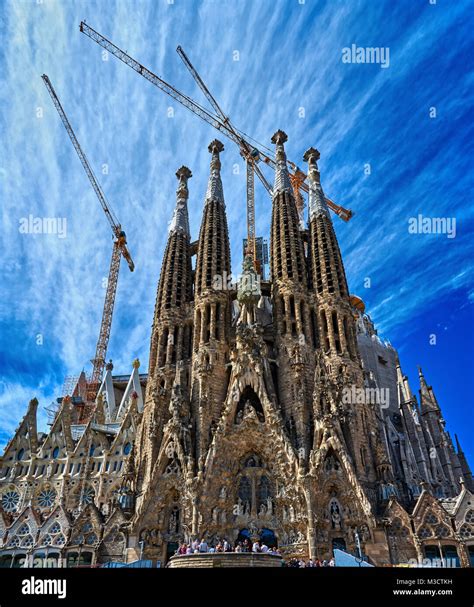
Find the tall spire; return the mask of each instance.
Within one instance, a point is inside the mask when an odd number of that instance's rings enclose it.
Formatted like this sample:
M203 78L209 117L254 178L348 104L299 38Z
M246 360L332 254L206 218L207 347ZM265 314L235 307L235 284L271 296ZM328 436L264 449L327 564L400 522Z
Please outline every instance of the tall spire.
M320 174L316 163L320 156L317 149L309 148L304 155L304 160L308 161L309 195L309 224L310 234L308 255L310 264L309 281L310 287L315 290L318 295L335 295L344 300L348 299L349 292L342 258L336 236L320 181ZM351 336L349 340L354 341Z
M292 189L286 160L286 154L284 148L284 144L288 138L285 132L279 129L273 136L271 140L276 146L276 152L275 156L276 160L276 164L273 193L274 197L279 192L287 191L291 193Z
M192 174L189 168L185 166L181 166L176 173L179 182L176 194L176 205L168 232L182 231L186 236L190 235L188 215L187 204L189 193L187 183Z
M418 366L419 379L420 385L420 407L422 413L432 412L436 412L441 414L441 411L433 392L432 387L427 384L425 377L420 366Z
M221 164L219 155L224 149L224 145L219 140L215 139L209 144L208 149L212 156L210 166L210 173L206 197L206 203L211 200L216 200L224 204L224 199L222 183L220 174Z
M311 146L305 153L303 157L308 163L309 200L308 202L309 210L309 219L310 221L315 217L322 214L329 217L329 210L327 206L326 200L320 181L320 173L318 169L317 161L320 157L319 151Z

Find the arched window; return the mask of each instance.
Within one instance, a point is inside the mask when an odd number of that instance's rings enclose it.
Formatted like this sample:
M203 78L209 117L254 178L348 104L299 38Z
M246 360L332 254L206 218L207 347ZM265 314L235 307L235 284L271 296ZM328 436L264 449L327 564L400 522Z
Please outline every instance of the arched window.
M58 458L60 451L59 447L56 446L53 450L52 455L53 459L54 459Z
M22 447L18 452L17 456L17 460L20 461L23 459L25 451Z
M266 506L267 500L271 495L270 482L267 476L263 475L260 480L259 489L259 499L260 503L264 503Z
M130 442L127 442L124 446L123 451L124 455L128 455L131 452L132 446Z

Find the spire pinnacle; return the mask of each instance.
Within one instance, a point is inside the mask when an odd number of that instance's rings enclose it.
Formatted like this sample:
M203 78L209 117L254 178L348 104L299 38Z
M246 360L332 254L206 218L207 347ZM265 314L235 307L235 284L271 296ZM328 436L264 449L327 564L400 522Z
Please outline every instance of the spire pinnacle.
M320 174L318 168L317 161L320 157L319 151L311 146L305 153L303 158L308 164L308 173L309 195L308 201L309 213L309 221L320 215L325 215L329 218L329 211L327 205L326 200L320 181Z
M440 413L440 408L434 395L432 388L427 383L421 368L422 367L418 366L419 379L420 387L420 398L421 410L423 414L429 411L436 412Z
M179 181L178 187L176 193L176 205L171 223L169 229L170 233L178 231L184 232L186 235L190 235L187 204L189 193L187 186L187 180L193 176L189 168L185 166L181 166L176 172L176 176Z
M458 437L456 433L455 434L455 439L457 452L458 454L463 453Z
M276 145L275 161L276 159L274 186L273 191L274 195L280 192L287 191L292 194L292 190L286 159L286 154L284 148L284 143L289 139L283 130L277 130L270 140Z
M206 196L206 202L212 199L219 201L223 204L224 200L222 183L220 175L221 164L219 155L224 149L224 145L219 140L215 139L208 145L208 150L212 155L210 166L210 174Z

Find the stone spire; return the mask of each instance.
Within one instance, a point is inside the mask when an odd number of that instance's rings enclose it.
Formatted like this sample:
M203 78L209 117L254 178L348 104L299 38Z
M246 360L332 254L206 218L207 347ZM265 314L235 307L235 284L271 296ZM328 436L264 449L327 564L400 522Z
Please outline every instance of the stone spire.
M310 245L309 249L310 265L310 286L315 290L317 294L336 295L345 300L348 298L348 287L342 258L334 229L320 181L320 174L316 163L321 154L314 148L309 148L304 155L304 159L308 162L309 200L309 211Z
M308 206L309 208L309 220L311 220L319 215L326 215L329 219L329 211L324 193L320 181L320 173L318 169L317 161L320 157L319 151L311 146L305 153L303 157L308 163L308 174L309 196Z
M313 389L314 367L314 352L317 345L317 330L313 307L309 297L307 285L307 271L303 239L300 229L300 223L287 168L284 146L287 136L283 131L279 130L272 136L272 141L276 146L276 163L272 207L270 260L272 280L272 297L275 338L280 372L279 383L279 399L288 434L303 460L308 456L312 439L311 422L311 401Z
M210 175L205 200L197 248L195 279L194 323L194 357L200 362L193 367L192 378L191 411L196 429L196 448L195 459L200 467L204 464L205 453L211 436L211 430L219 419L227 388L227 368L231 315L231 306L228 282L231 276L231 266L229 238L223 190L220 173L221 164L219 154L225 148L220 141L214 139L207 148L211 154Z
M441 411L434 394L431 386L428 386L425 378L421 368L419 365L418 369L420 386L420 399L421 413L424 414L428 412L435 412L441 415Z
M285 191L292 192L292 189L287 166L286 155L284 148L284 144L288 138L285 132L279 129L273 136L271 140L276 146L276 150L275 157L276 163L274 183L273 194Z
M224 150L224 145L219 140L215 139L209 144L208 149L212 156L210 166L210 173L206 195L205 203L207 204L210 200L214 200L224 204L224 199L223 190L220 172L221 166L220 158L219 154Z
M458 459L464 480L467 487L471 492L474 492L474 484L471 470L469 464L465 455L461 447L457 434L455 434L455 439Z
M177 196L176 205L169 229L170 232L181 231L188 236L190 235L188 215L187 204L189 193L187 185L187 181L192 175L190 169L185 166L181 166L175 174L179 181L178 187L176 192Z
M283 145L287 139L287 135L279 129L271 139L276 145L276 160L275 179L273 193L273 202L271 232L271 263L272 279L277 285L281 283L299 285L304 291L306 287L306 269L303 243L299 228L299 219L287 168L285 151Z
M195 290L197 295L204 293L207 289L212 289L217 276L225 280L230 276L230 252L227 223L223 190L220 172L221 164L219 155L225 148L219 140L213 140L207 148L212 155L210 166L210 175L206 195L203 216L200 231L196 264Z
M156 364L161 367L168 363L175 364L178 360L191 354L192 327L185 322L185 317L189 315L187 308L192 298L192 273L190 249L190 237L187 204L188 194L187 181L192 175L190 169L182 165L176 173L179 182L177 190L176 204L169 230L169 234L163 260L157 293L151 343L149 375L153 374Z

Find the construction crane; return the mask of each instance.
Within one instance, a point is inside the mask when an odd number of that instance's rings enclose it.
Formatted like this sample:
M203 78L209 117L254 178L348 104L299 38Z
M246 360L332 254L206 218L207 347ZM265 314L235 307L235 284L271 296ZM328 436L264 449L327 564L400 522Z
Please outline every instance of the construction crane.
M246 161L247 167L247 216L248 242L255 261L255 219L253 194L254 178L254 172L271 195L272 188L258 165L260 161L275 169L276 163L270 151L266 151L262 145L256 142L250 143L251 138L233 126L216 101L185 54L182 48L178 47L177 51L215 111L214 113L206 109L149 70L98 32L82 21L80 25L80 31L137 72L172 98L177 101L237 144L241 154ZM289 172L301 218L302 214L303 200L299 189L308 192L308 187L302 179L303 172L299 170L295 163L287 161L293 172ZM353 214L350 210L336 204L331 200L326 198L327 205L340 217L345 221L349 221Z
M81 421L85 421L94 409L95 400L102 378L109 339L116 293L121 257L125 258L130 271L134 271L134 263L128 250L127 245L126 235L107 201L104 193L96 178L71 126L48 76L43 73L42 78L74 147L105 214L112 229L114 240L100 330L94 359L92 359L93 369L87 388L87 401L81 415Z

